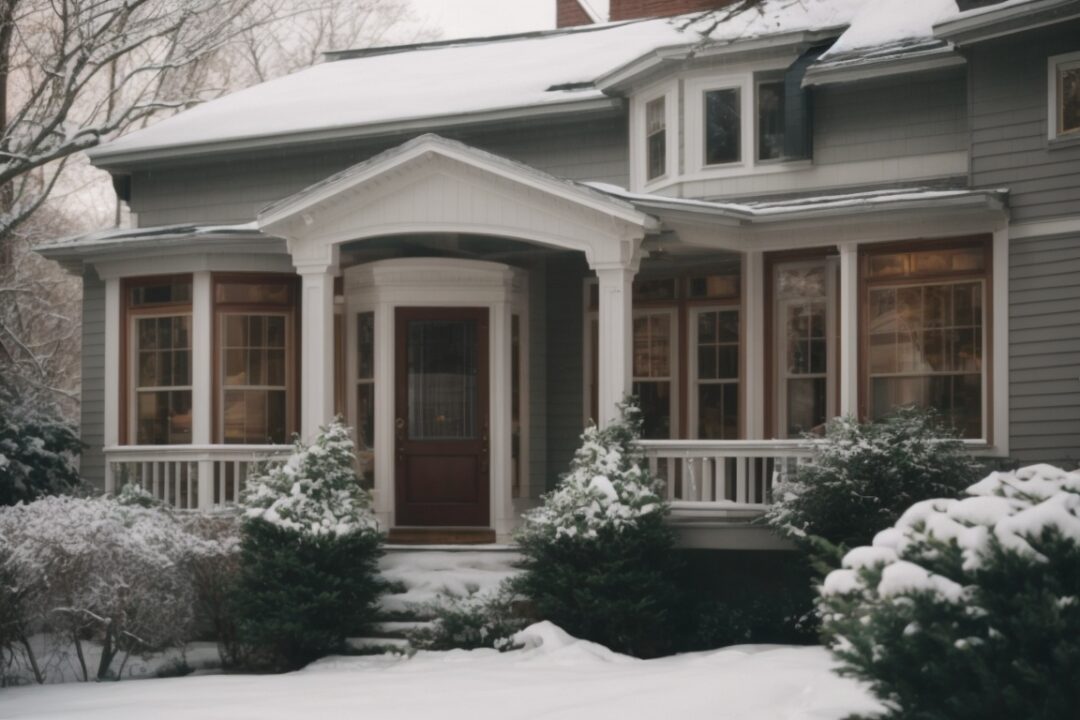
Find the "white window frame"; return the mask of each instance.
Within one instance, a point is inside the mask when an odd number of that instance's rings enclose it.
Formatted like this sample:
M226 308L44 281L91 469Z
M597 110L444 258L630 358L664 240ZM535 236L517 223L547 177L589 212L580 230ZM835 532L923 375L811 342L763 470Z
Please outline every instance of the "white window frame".
M839 300L838 275L838 257L823 256L819 259L780 261L772 265L772 287L777 288L776 274L781 268L825 266L826 338L826 421L838 415L836 392L839 366L836 339L839 333L837 311ZM786 369L786 327L783 323L785 303L780 297L773 296L773 341L775 349L774 372L775 434L781 438L787 438L787 380L793 377L808 377L789 375Z
M631 180L632 190L654 189L675 179L678 173L679 151L681 144L678 117L678 101L677 84L672 81L649 88L632 98L629 119ZM646 109L649 103L662 97L664 98L665 108L665 172L652 179L647 179L648 146L646 132Z
M739 373L735 379L718 379L704 381L704 384L734 384L738 395L737 424L738 434L741 438L747 433L744 426L745 412L745 398L742 388L743 384L745 359L742 346L745 335L743 326L744 320L743 308L741 304L710 304L689 306L688 314L687 371L688 375L687 394L688 438L693 439L700 439L698 407L698 390L702 382L698 376L698 320L700 313L734 311L739 315L740 340L737 344L738 353Z
M1049 140L1060 139L1080 139L1080 129L1076 129L1066 132L1062 132L1059 127L1059 118L1061 110L1059 105L1060 99L1058 95L1058 78L1061 71L1068 69L1080 69L1080 51L1048 57L1048 136Z
M670 420L669 439L678 438L680 433L679 413L680 409L679 396L679 375L680 339L677 307L656 307L645 307L632 310L632 320L653 316L668 316L670 329L668 358L669 366L669 375L665 377L642 377L631 374L631 387L637 382L668 382L670 386L670 404L669 408ZM630 337L633 338L633 330Z
M192 444L195 440L194 429L194 408L195 396L194 381L196 357L194 351L194 314L192 308L185 312L163 309L159 312L151 310L129 315L128 321L128 365L129 369L127 381L130 389L128 400L128 414L127 431L130 445L138 445L138 400L140 392L190 391L192 395ZM151 318L172 318L175 317L187 317L189 321L189 340L193 346L188 348L191 354L189 372L191 381L188 385L156 386L139 387L138 382L138 360L139 350L137 328L138 321Z
M753 147L754 131L753 125L747 122L747 118L752 117L755 95L751 82L753 76L749 73L698 78L686 81L686 164L687 174L729 172L753 166L752 155L748 155L747 149ZM740 129L740 152L738 161L720 164L705 164L706 145L705 138L705 93L719 90L735 90L739 91Z
M220 381L217 388L219 412L216 443L227 446L225 421L226 405L225 398L227 390L284 391L286 398L286 428L290 427L290 419L293 415L298 394L293 386L295 370L294 360L296 335L293 325L294 318L292 313L282 310L268 308L257 310L235 310L225 309L216 311L218 357L214 360ZM223 320L230 316L254 317L252 316L281 317L285 318L286 344L284 349L285 359L285 385L227 385L226 380L225 355L228 348L225 343L226 324ZM286 431L286 437L281 444L289 444L291 432ZM268 441L254 444L270 443Z
M792 162L782 155L778 158L768 159L763 159L758 156L761 138L759 117L760 103L760 87L764 84L774 84L779 82L782 86L784 78L782 73L757 73L753 79L753 115L751 119L753 126L753 137L752 158L755 166L769 166Z

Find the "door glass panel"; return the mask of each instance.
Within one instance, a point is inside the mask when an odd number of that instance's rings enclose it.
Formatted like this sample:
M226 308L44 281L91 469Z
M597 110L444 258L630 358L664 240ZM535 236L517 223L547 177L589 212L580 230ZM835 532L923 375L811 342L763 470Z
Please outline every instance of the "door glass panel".
M828 287L827 263L823 260L777 265L775 270L777 339L780 354L777 365L777 408L780 417L777 430L781 437L796 437L803 433L819 431L831 414L829 387L829 320L832 303ZM871 342L871 362L884 358L885 350Z
M408 425L410 438L416 440L445 440L472 439L477 437L477 347L476 322L468 320L415 320L409 322L407 342L408 374Z

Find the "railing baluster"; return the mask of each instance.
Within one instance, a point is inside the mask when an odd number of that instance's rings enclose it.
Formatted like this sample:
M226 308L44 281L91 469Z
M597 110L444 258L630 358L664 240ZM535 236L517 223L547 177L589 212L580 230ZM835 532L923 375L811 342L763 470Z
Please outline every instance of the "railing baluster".
M241 467L241 461L235 460L233 463L232 501L236 504L239 500L240 481Z
M709 458L702 457L701 460L701 493L700 500L703 502L710 502L715 499L715 495L712 485L713 478L712 463Z
M736 468L736 502L740 504L745 504L747 500L746 486L747 482L747 458L743 456L735 456Z

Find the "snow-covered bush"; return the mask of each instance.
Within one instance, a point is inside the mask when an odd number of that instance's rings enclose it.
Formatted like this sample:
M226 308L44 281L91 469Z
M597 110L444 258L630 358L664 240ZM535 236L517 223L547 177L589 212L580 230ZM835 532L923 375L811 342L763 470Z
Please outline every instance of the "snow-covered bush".
M768 523L781 534L800 544L811 546L821 539L834 546L851 547L869 542L879 530L895 522L904 510L919 500L937 497L955 497L978 477L979 467L970 457L953 430L942 425L933 413L915 408L903 408L880 422L862 423L851 417L839 418L828 423L824 439L807 439L814 451L810 461L799 466L797 473L778 482L773 491L773 504L766 515Z
M31 501L41 496L66 492L79 486L80 480L76 459L82 448L75 428L57 417L51 417L38 412L30 412L10 401L4 392L0 392L0 506Z
M185 561L200 541L186 532L173 516L162 510L122 504L112 499L56 496L0 509L0 534L6 541L8 578L31 614L18 629L24 641L27 633L48 631L55 643L73 645L83 679L121 677L129 655L143 655L183 643L191 627L193 590ZM87 667L82 645L88 639L101 645L100 661L95 669ZM27 655L30 651L29 643L23 643ZM34 657L25 658L32 666Z
M419 649L436 650L491 648L506 650L514 647L511 637L529 625L530 621L522 615L518 594L510 582L505 582L493 591L474 593L464 597L442 596L425 608L434 618L430 625L413 630L408 637L413 646Z
M543 505L527 513L517 539L523 555L523 573L516 582L519 591L531 600L536 616L553 622L577 637L595 641L617 651L642 656L659 655L671 649L679 599L676 580L678 568L672 532L664 523L669 508L660 495L659 486L643 465L643 455L634 442L640 437L640 413L634 405L626 404L620 421L602 429L592 426L582 434L582 444L557 488L543 498Z
M361 632L374 617L376 601L383 588L377 569L382 537L370 508L370 500L354 470L353 445L348 429L336 421L324 429L310 447L298 441L291 457L283 464L271 465L251 478L243 499L244 515L241 533L240 576L235 598L241 639L252 646L261 662L277 668L294 669L342 646L346 637Z
M1080 700L1080 562L1080 474L1040 464L1009 473L994 473L969 488L964 499L933 499L914 504L894 526L877 534L872 545L853 549L843 558L843 568L829 573L820 591L823 627L829 647L843 663L842 672L867 681L889 710L885 717L954 720L996 718L1042 719L1075 717Z
M239 577L240 559L240 521L235 512L224 511L215 513L197 513L183 514L179 518L185 530L196 539L186 560L194 592L195 638L211 638L217 642L219 656L224 667L229 668L245 664L247 657L247 647L240 641L237 615L233 602Z

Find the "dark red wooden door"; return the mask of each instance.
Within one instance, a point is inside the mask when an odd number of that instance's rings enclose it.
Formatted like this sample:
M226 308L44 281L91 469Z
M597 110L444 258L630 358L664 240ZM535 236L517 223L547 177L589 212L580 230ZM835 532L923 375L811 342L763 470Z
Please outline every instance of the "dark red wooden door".
M489 527L488 396L488 312L486 308L397 308L396 313L396 394L395 411L396 525Z

